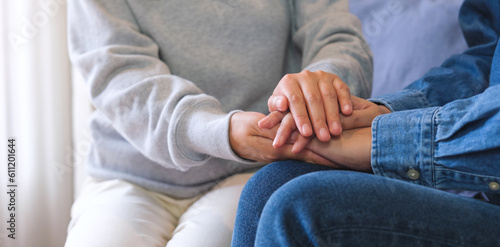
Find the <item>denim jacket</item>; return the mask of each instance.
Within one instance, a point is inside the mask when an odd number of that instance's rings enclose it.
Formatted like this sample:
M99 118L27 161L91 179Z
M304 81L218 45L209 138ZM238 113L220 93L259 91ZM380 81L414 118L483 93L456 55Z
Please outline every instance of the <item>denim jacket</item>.
M500 36L500 0L466 0L460 11L460 24L469 47L464 53L452 56L439 67L432 69L420 79L411 84L401 92L386 95L370 100L376 103L386 105L393 113L379 116L372 122L372 167L375 174L407 181L413 183L441 189L452 189L485 192L493 202L500 196L500 46L498 41Z

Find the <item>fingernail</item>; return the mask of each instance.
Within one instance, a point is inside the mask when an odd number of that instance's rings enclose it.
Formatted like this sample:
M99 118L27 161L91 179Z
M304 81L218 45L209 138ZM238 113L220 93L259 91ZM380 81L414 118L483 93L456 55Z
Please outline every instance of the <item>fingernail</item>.
M341 131L341 127L339 123L337 121L333 121L331 127L333 133L339 133Z
M346 112L350 110L350 106L347 104L345 105L344 106L344 112Z
M299 133L297 132L293 132L290 137L290 139L293 143L294 142L297 140Z
M309 125L308 124L304 124L302 127L302 134L305 136L309 136L313 133L309 133L313 130L311 130Z
M262 119L258 122L259 127L265 125L266 125L266 124L268 121L268 119L266 118Z
M279 111L283 111L283 110L281 106L282 100L281 98L277 98L275 102L276 107Z
M321 128L319 132L319 136L320 135L322 139L327 140L325 139L329 138L330 134L328 130L325 128Z
M273 142L273 147L277 148L280 142L281 138L282 137L276 137Z

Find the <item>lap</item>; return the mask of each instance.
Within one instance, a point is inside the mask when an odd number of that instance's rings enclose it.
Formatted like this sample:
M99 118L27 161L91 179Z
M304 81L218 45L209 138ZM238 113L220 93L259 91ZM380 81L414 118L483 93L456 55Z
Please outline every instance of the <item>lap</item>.
M231 240L231 236L238 199L244 185L252 174L244 173L230 176L204 195L188 199L175 199L163 194L148 190L123 180L99 180L91 178L85 184L81 194L72 207L72 219L69 226L66 246L168 246L203 246L226 246ZM207 241L209 235L213 244Z
M260 219L261 213L267 201L272 194L283 185L297 177L309 173L328 170L332 170L333 168L297 161L280 161L268 165L259 170L248 182L243 190L238 207L234 232L232 246L253 246L258 223Z
M496 237L500 232L496 225L500 218L500 208L492 204L405 182L364 173L344 171L324 171L301 176L285 184L273 194L267 203L258 226L256 244L262 246L285 243L291 246L311 245L353 243L369 245L375 243L379 246L490 246L498 244Z
M235 221L235 217L239 198L242 190L244 186L254 173L242 173L230 177L220 183L210 191L201 197L189 207L179 220L179 224L174 232L173 237L167 246L177 246L182 247L184 246L203 247L207 246L216 247L230 246Z
M69 226L66 246L159 246L164 247L166 242L177 225L178 214L184 210L191 202L187 199L184 204L161 194L149 191L129 182L120 180L100 180L89 178L84 185L82 193L72 206L72 219Z

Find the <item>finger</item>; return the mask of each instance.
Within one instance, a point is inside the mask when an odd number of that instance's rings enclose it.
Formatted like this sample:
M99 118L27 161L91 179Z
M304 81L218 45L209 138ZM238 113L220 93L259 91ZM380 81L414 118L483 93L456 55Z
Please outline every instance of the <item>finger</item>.
M325 110L326 120L328 124L329 129L329 133L335 136L340 135L342 130L339 113L339 105L336 91L330 79L324 80L319 84L321 93L323 99Z
M309 115L311 121L313 126L314 132L319 140L324 142L329 141L331 136L326 123L325 110L322 97L320 90L316 81L310 82L305 81L300 84L302 90ZM303 80L311 80L311 78L307 78ZM310 136L308 135L304 135L305 137Z
M268 100L268 108L270 112L276 111L280 111L283 112L288 110L288 102L286 98L282 95L278 95L272 94Z
M317 164L330 167L340 169L344 169L346 168L329 160L320 155L309 150L303 150L303 151L297 154L295 159L300 160L302 160L309 163L316 164Z
M366 127L370 127L373 120L377 115L377 114L373 112L371 108L366 108L368 109L360 110L355 110L351 115L347 116L342 115L341 117L341 121L343 129L346 130L357 128Z
M374 103L365 99L357 97L353 95L351 95L351 99L352 103L353 111L357 110L361 110L365 109L374 105Z
M292 152L297 153L299 153L304 150L309 143L310 143L313 138L314 137L305 137L301 135L298 135L296 140L295 141L293 145Z
M350 115L352 112L353 107L352 103L350 90L348 86L338 77L336 77L333 82L333 85L336 91L338 98L338 103L340 107L340 111L345 115Z
M322 165L331 167L336 168L342 169L346 168L342 166L337 164L322 156L312 151L306 149L299 153L293 153L291 150L292 146L293 145L287 144L277 149L273 149L279 154L279 158L276 159L271 161L284 160L299 160L310 163Z
M289 108L292 113L297 128L302 135L307 136L311 136L313 133L312 127L306 105L304 97L302 90L299 86L297 81L290 75L285 75L280 83L284 85L283 88L283 93L286 97L288 102Z
M253 134L254 137L261 137L265 139L269 139L272 145L272 141L275 139L279 126L279 125L273 127L268 129L260 128L255 128L255 132Z
M299 132L296 130L294 131L293 131L290 137L288 142L286 143L292 144L297 140L299 136L301 136Z
M287 112L273 111L265 117L258 122L258 126L261 128L265 129L269 129L274 127L280 123L283 119L286 116Z
M283 119L277 131L276 136L274 139L273 143L273 147L278 148L284 145L289 138L290 138L292 131L296 129L296 126L292 116L289 112Z

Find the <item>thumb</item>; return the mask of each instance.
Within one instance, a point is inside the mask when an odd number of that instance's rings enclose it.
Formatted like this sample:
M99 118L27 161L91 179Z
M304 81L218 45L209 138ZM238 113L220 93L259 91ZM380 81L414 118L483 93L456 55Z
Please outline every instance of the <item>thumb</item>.
M359 110L355 110L352 114L347 116L343 115L340 116L342 127L343 130L347 130L357 128L366 127L370 127L374 118L379 115L378 112L374 112L373 109L367 108L368 109Z

